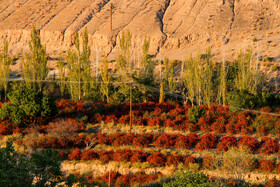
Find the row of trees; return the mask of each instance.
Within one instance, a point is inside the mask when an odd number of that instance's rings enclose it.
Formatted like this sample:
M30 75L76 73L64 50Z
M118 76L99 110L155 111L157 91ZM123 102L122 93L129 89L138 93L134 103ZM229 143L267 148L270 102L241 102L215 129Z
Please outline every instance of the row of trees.
M93 72L93 66L90 60L91 49L88 43L88 35L87 28L80 36L76 32L74 49L69 49L66 59L59 58L57 65L59 75L58 86L62 97L69 97L73 100L88 99L101 100L110 102L110 99L117 101L124 101L128 98L130 93L129 83L134 84L133 93L133 101L144 101L156 96L150 88L159 90L160 94L159 99L161 103L166 97L166 92L169 95L176 93L187 96L189 103L199 105L206 104L210 106L213 101L225 105L228 99L228 92L235 90L246 91L255 96L261 88L264 79L259 70L259 63L252 60L252 51L240 52L239 59L232 63L224 62L218 63L211 61L211 51L209 48L205 54L198 53L196 58L191 57L184 62L172 61L165 59L162 65L162 61L153 61L151 57L148 53L150 44L149 40L145 38L142 48L142 57L136 66L131 59L131 44L132 34L128 31L122 32L119 38L120 56L116 59L117 65L117 76L112 77L113 73L109 68L110 63L105 56L100 68L100 74ZM24 80L29 88L35 88L42 90L43 86L43 82L46 78L48 73L46 49L42 44L38 33L34 27L31 34L31 41L29 42L30 54L26 54L23 59L22 67ZM12 61L8 54L8 44L5 40L0 56L1 81L0 88L2 90L7 91L10 69L9 67ZM181 76L177 81L173 68L181 62ZM159 76L155 78L155 67L156 63L159 67Z

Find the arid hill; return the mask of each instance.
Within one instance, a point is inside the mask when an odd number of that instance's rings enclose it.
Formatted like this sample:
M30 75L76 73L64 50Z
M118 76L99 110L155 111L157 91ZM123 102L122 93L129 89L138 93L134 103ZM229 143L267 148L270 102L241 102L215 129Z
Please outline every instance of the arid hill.
M0 0L0 39L8 38L12 55L28 51L28 42L30 38L30 31L34 25L39 30L43 42L47 47L47 51L52 57L72 47L75 30L81 32L87 27L90 37L90 43L92 50L92 58L99 57L107 53L111 59L118 55L118 37L121 32L128 29L133 34L132 43L133 48L132 53L133 59L138 57L144 37L150 38L151 42L150 53L160 59L167 57L173 59L184 59L199 51L203 52L206 48L211 47L216 59L220 59L224 56L228 59L235 57L240 50L252 48L254 53L261 58L267 56L279 62L280 56L280 0ZM112 14L112 30L110 29L111 17L111 4L113 5Z

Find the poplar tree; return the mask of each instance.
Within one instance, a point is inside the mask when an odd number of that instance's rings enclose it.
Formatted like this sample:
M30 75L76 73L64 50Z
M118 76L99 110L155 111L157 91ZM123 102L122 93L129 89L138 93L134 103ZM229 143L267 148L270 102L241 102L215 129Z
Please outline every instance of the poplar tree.
M174 86L176 86L174 80L174 70L173 66L170 62L169 59L165 58L164 62L165 66L164 77L164 84L165 90L171 93L173 93L174 92L176 87Z
M109 64L107 58L104 58L103 62L103 66L101 68L101 79L102 81L100 87L101 85L100 89L103 96L104 98L105 96L108 104L109 102L110 85L111 77L112 79L112 74L109 72L108 65Z
M9 80L10 70L10 65L12 61L11 57L9 56L8 49L8 44L7 40L4 40L3 43L3 47L0 53L0 72L1 82L0 80L1 86L1 92L4 88L5 96L5 100L7 97L7 89Z
M62 57L60 57L57 64L59 75L59 87L62 98L63 97L65 93L66 89L66 72L64 63Z
M122 81L127 81L128 77L132 75L132 69L130 59L130 55L131 41L132 37L131 33L127 30L126 32L123 31L120 36L119 41L121 53L117 59L118 71L121 77Z
M120 93L124 95L122 96L128 97L130 93L130 86L125 83L134 81L132 73L132 68L130 60L130 55L131 41L132 37L131 33L127 30L126 32L123 31L120 36L119 39L120 50L120 54L117 59L117 64L118 68L117 70L119 77L119 81L122 82L127 82L121 84L118 91Z
M253 65L252 67L252 51L250 50L246 53L240 52L238 62L237 61L238 69L237 74L235 80L235 87L239 90L247 90L251 93L255 95L257 91L256 86L256 81L255 77L258 72L256 68L255 70Z
M195 97L196 86L195 82L195 78L194 74L195 68L194 61L192 57L190 57L190 59L186 61L185 78L184 83L185 81L185 85L187 89L188 100L189 99L192 105L194 105Z
M210 61L211 51L209 48L206 55L206 59L205 65L202 76L203 78L203 86L202 91L203 89L203 94L202 98L204 99L207 104L210 109L211 104L213 100L213 93L214 95L213 86L213 64L211 60Z
M42 88L42 80L46 80L45 79L48 73L47 62L46 47L45 47L41 44L41 40L39 34L36 30L34 26L33 29L31 33L31 41L29 41L30 54L26 54L24 59L22 68L23 70L23 74L28 86L30 87L31 85L31 81L33 81L33 87L35 88L37 84L38 85L41 92Z
M79 35L76 31L75 38L75 50L69 50L67 56L67 73L69 81L69 88L71 97L73 100L77 100L83 99L81 98L89 95L89 93L90 83L92 79L91 72L90 52L91 52L90 48L88 44L88 34L87 27L82 35L82 50L81 52L80 45Z
M148 53L150 45L150 40L147 40L146 37L145 37L142 48L142 53L141 64L143 68L143 76L145 81L143 82L150 85L154 84L153 83L154 79L154 74L153 76L154 70L154 66L151 57Z
M227 73L225 61L223 61L221 66L219 70L219 77L220 81L219 88L219 93L223 106L227 105L226 104L227 87Z

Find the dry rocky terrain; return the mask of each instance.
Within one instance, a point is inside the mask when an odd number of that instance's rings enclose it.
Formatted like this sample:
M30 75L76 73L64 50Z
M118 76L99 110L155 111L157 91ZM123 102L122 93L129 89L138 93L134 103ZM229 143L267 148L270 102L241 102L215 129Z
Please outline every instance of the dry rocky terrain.
M240 50L252 48L256 56L263 57L268 56L279 62L280 28L280 0L0 0L0 43L3 38L7 38L10 44L10 49L13 55L28 51L28 42L30 38L30 31L34 25L40 32L42 42L46 44L49 55L54 56L68 50L72 45L75 31L82 32L87 26L93 58L107 54L111 60L118 55L118 37L121 32L128 29L132 34L132 55L135 59L138 55L145 36L151 39L150 53L160 59L166 58L183 60L199 50L203 52L206 48L211 47L215 58L220 59L225 55L228 60L234 58ZM110 8L113 4L112 32L110 28Z

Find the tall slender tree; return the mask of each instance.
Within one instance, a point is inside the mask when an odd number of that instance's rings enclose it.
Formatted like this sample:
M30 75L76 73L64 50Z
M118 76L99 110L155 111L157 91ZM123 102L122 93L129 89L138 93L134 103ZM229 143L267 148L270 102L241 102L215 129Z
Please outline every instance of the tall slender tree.
M74 100L79 100L83 98L81 97L88 96L89 94L90 83L92 79L91 72L90 52L90 48L88 44L88 33L86 28L84 32L82 35L82 39L83 41L82 46L82 50L81 52L80 45L79 35L76 31L75 38L75 50L69 50L67 56L67 73L69 81L69 87L71 98Z
M42 80L46 80L45 79L48 73L47 62L46 47L45 47L41 44L41 40L39 34L36 30L34 26L33 29L31 33L31 41L29 42L30 54L26 54L24 59L22 68L24 77L27 83L27 85L31 86L31 81L33 81L33 85L34 89L38 84L39 89L42 90L42 84L43 84Z
M12 60L13 59L9 56L8 47L9 44L8 44L7 40L4 40L3 43L3 47L1 51L0 52L0 73L1 81L0 79L1 90L4 89L5 95L5 100L7 97L7 90L9 79L10 71L10 67ZM0 96L1 98L1 94Z
M106 97L107 103L109 103L110 84L111 78L112 78L112 74L109 72L108 63L109 65L107 58L104 58L103 62L103 66L101 68L101 79L102 81L100 87L101 85L100 89L103 96Z
M61 97L63 97L65 93L66 89L66 72L65 65L63 61L62 57L59 57L58 63L57 64L59 75L59 86Z

